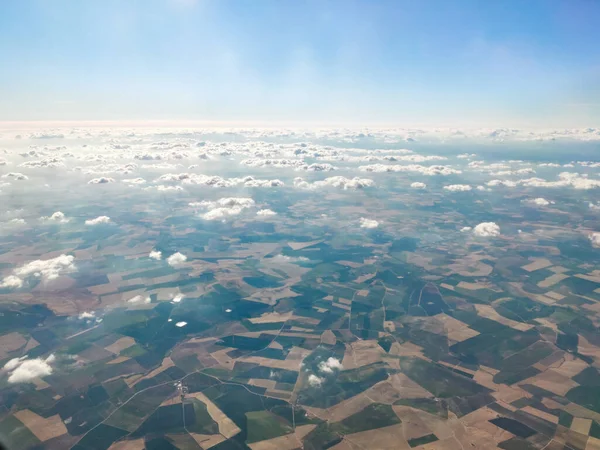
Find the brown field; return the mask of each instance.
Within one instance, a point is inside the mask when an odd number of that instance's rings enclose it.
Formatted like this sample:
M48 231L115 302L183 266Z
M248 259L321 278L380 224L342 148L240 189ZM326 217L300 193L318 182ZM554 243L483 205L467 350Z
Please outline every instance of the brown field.
M0 336L0 360L8 357L8 353L15 351L26 345L27 341L20 333L16 332L13 332Z
M14 416L26 425L29 429L39 440L43 442L56 437L66 434L67 430L59 415L55 415L48 418L44 418L27 409L15 412Z
M190 435L195 441L202 449L209 449L222 442L226 440L223 436L219 434L211 435L206 435L194 433L189 433Z
M315 241L303 242L288 242L288 246L294 250L300 250L320 243L324 241L322 240L313 240Z
M237 425L227 416L209 399L203 394L199 392L186 395L189 397L194 397L206 405L209 414L218 425L220 434L228 439L236 435L241 431Z
M114 354L118 354L125 349L135 345L135 340L130 337L122 337L109 346L105 347L105 349Z
M376 362L381 360L382 353L384 353L382 349L375 340L360 340L346 346L346 351L342 363L345 369L349 369L356 368Z
M134 440L130 440L117 442L111 445L108 450L144 450L145 446L144 439L138 439Z
M337 339L334 333L330 330L325 330L321 335L321 341L323 344L334 345L336 344L337 340Z
M516 330L521 331L526 331L534 327L531 325L523 323L512 320L500 315L492 306L488 305L474 304L475 307L479 315L483 317L497 322L510 327Z
M547 259L543 258L533 258L533 261L530 263L521 267L524 270L531 272L552 266L552 262Z
M569 275L559 273L550 276L543 280L537 283L537 286L541 288L547 288L553 286L558 283L569 277Z
M385 450L401 450L410 449L407 440L404 436L403 430L404 432L403 424L398 424L390 426L351 434L346 436L346 439L351 443L359 446L359 448Z

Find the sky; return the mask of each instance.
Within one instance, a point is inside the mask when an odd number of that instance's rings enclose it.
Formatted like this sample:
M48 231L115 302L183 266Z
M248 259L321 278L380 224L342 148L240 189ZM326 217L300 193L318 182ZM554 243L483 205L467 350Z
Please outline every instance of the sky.
M577 127L598 126L600 118L600 2L596 0L366 0L362 1L296 0L10 0L0 2L0 121L75 120L181 120L248 123L311 123L326 124Z

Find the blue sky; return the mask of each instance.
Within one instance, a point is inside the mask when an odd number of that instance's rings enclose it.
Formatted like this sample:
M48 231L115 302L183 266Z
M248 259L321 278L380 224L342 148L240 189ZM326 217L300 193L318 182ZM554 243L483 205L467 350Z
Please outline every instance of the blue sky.
M441 0L347 1L257 0L10 0L0 2L0 120L203 120L233 122L279 122L386 125L593 126L599 124L600 107L600 2L593 0Z

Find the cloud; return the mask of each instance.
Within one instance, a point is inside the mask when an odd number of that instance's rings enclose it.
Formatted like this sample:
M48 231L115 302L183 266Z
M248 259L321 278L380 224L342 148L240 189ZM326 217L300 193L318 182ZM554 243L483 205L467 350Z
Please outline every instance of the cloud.
M171 301L175 303L180 303L183 298L184 298L183 294L178 294L174 296Z
M106 224L111 223L111 221L110 217L106 216L98 216L97 218L93 219L89 219L85 221L85 225L91 226L101 224Z
M22 225L26 224L26 221L24 219L20 218L13 218L7 223L14 225Z
M475 226L473 230L473 234L477 236L484 237L495 237L500 235L500 229L498 225L493 222L484 222Z
M444 186L444 189L449 191L452 192L460 192L471 191L472 189L473 188L469 185L459 184L453 184L455 185L450 185Z
M273 216L278 214L270 209L262 209L256 212L257 216Z
M95 312L93 311L89 312L83 312L79 314L78 318L81 319L90 319L95 318Z
M14 274L4 278L2 282L1 287L16 289L22 287L23 283L23 279L32 276L39 278L44 281L48 281L53 280L66 273L70 273L76 271L76 267L74 264L74 256L62 254L58 257L46 260L35 260L13 270Z
M592 232L588 237L593 247L598 248L600 248L600 232Z
M30 381L38 377L48 376L48 375L52 374L53 370L50 364L55 360L54 354L52 354L45 359L40 358L30 359L26 357L11 359L5 364L4 369L9 373L8 382L11 383L22 383Z
M53 168L64 167L64 159L57 157L50 157L39 160L35 161L28 161L23 163L19 165L19 167L34 168Z
M138 177L139 178L127 179L122 180L123 182L123 183L135 185L145 184L146 182L146 180L142 178Z
M326 361L323 361L319 363L318 368L320 372L327 373L333 373L335 369L336 370L341 370L343 367L340 361L337 359L333 357L329 357Z
M167 257L167 262L170 266L175 267L182 265L183 263L187 261L187 256L179 252L177 252Z
M187 322L183 321L180 321L175 324L176 326L181 328L182 327L183 327L187 325Z
M595 204L591 202L589 202L588 205L590 210L600 211L600 202L598 202Z
M199 216L206 220L215 220L224 219L228 217L238 215L243 211L254 206L255 204L254 200L250 198L235 198L222 198L216 201L206 201L190 203L190 206L202 208L207 210L207 212Z
M310 259L305 257L299 256L301 257L295 257L279 254L270 259L274 262L285 263L307 262L311 260Z
M23 284L23 280L20 278L16 276L12 275L5 277L1 283L0 284L0 288L7 289L17 289L21 288Z
M380 225L378 221L362 217L360 219L360 227L362 228L371 229L376 228Z
M424 189L426 188L426 184L421 182L415 182L411 183L410 187L416 189Z
M21 173L11 172L1 176L3 177L1 178L10 178L14 180L23 181L27 180L30 178L29 177Z
M320 387L325 380L326 379L317 376L313 374L310 374L308 378L308 382L310 386L315 387Z
M149 253L149 257L152 259L159 260L161 260L162 256L162 253L163 252L154 250Z
M294 179L294 186L303 189L315 189L327 187L331 187L340 188L346 190L350 189L352 190L361 189L367 187L372 187L375 185L374 180L356 177L351 179L341 176L336 176L334 177L330 177L323 180L310 183L299 177Z
M54 212L51 216L44 216L40 218L43 221L62 223L68 223L70 219L66 217L64 213L60 211L56 211L58 212Z
M145 297L141 295L137 295L126 301L129 303L134 304L147 304L151 302L151 298L149 296Z
M412 172L419 173L430 176L437 175L444 175L444 176L456 174L461 174L462 170L454 169L448 166L440 165L424 166L415 164L405 165L394 165L374 164L372 165L360 166L359 170L378 173L391 172Z
M469 159L477 156L476 155L476 154L463 153L463 154L456 155L458 159Z
M467 226L460 228L460 232L467 232L472 230L472 227Z
M116 181L112 178L108 177L98 177L88 181L88 184L103 184L112 183Z
M256 187L277 187L285 185L280 179L267 180L255 179L254 177L250 176L235 178L225 178L218 176L209 176L200 174L186 173L169 173L161 176L154 181L159 182L180 182L184 184L217 187L233 187L237 186Z
M549 201L543 198L539 197L539 198L530 199L522 200L522 203L529 204L535 206L547 206L554 203L553 201Z
M246 159L241 161L241 164L251 167L260 168L264 167L281 168L293 168L297 170L314 171L332 171L338 169L334 166L326 163L316 163L308 164L303 161L305 160L297 159L266 159L254 158L252 159Z

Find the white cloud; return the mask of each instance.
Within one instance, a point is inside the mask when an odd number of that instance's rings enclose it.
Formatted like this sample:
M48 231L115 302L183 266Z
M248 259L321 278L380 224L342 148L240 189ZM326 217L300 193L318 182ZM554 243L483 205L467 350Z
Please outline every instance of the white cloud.
M149 257L152 259L159 260L162 258L162 253L163 252L154 250L149 253Z
M320 387L325 380L326 379L317 376L313 374L310 374L308 378L308 382L310 386L315 387Z
M19 167L36 168L51 168L64 167L64 159L57 157L50 157L39 160L33 161L28 161L19 165Z
M378 221L362 217L360 219L360 227L363 228L371 229L376 228L380 225Z
M183 321L180 321L175 324L176 326L181 328L182 327L183 327L187 325L187 322Z
M485 237L495 237L500 235L500 228L496 223L492 222L484 222L479 224L474 227L473 232L476 236Z
M85 225L91 226L100 224L104 224L111 223L111 221L110 217L106 216L98 216L97 218L93 219L89 219L85 221Z
M275 256L271 259L271 261L281 263L289 263L302 262L306 262L310 261L310 259L305 257L293 257L285 255L280 254Z
M1 178L11 178L15 180L22 181L28 180L30 178L25 175L21 173L19 173L11 172L1 176L3 177Z
M595 204L591 202L589 202L588 205L590 210L600 211L600 202L598 202Z
M277 187L285 185L282 181L277 179L267 180L256 179L251 176L236 178L225 178L213 175L209 176L200 174L188 173L169 173L159 177L155 182L180 182L184 184L217 187L233 187L237 186L254 187Z
M476 155L476 154L463 153L463 154L456 155L458 159L469 159L477 156Z
M182 302L180 301L184 298L183 294L177 294L172 298L172 302L177 303Z
M600 232L592 232L588 237L593 247L599 248L600 246Z
M182 265L186 260L187 262L187 256L179 252L177 252L167 257L167 262L170 266L175 267Z
M472 227L467 226L460 228L460 232L467 232L472 230Z
M334 370L341 370L343 367L340 361L337 359L333 357L329 357L326 361L323 361L319 363L318 368L320 372L327 373L333 373Z
M68 223L70 219L66 217L64 213L60 211L56 211L58 212L54 212L51 216L44 216L40 218L43 221L62 223Z
M444 189L449 191L452 192L460 192L469 191L473 189L470 185L458 184L453 184L455 185L450 185L444 186Z
M257 215L260 216L273 216L278 214L270 209L262 209L258 211L257 210Z
M42 377L52 374L53 370L50 364L55 360L54 355L51 355L45 359L39 358L31 359L27 359L27 357L17 358L10 360L5 364L4 369L9 372L8 383L22 383L30 381L38 377Z
M522 200L522 203L528 204L536 206L547 206L554 203L553 201L549 201L543 198L539 197L539 198L530 199Z
M127 184L138 185L147 183L146 182L146 180L142 178L138 177L139 178L128 179L124 179L123 182Z
M1 283L0 284L0 288L7 289L17 289L21 288L23 284L23 280L22 279L18 277L13 275L8 275L10 276L5 277Z
M26 221L24 219L20 218L13 218L7 223L14 225L22 225L26 224Z
M93 311L89 312L83 312L79 314L78 318L81 319L90 319L95 318L95 312Z
M426 188L426 184L421 182L415 182L411 183L410 187L416 189L424 189Z
M62 254L58 257L46 260L35 260L20 267L14 270L14 278L6 277L2 283L8 282L16 288L19 283L15 278L23 279L30 276L40 278L44 281L54 280L63 274L76 271L76 268L74 264L74 256Z
M230 216L236 216L246 209L250 208L255 205L254 199L241 197L242 198L222 198L216 201L206 201L189 203L191 207L197 207L208 210L208 211L200 216L206 220L213 220L224 219Z
M336 176L334 177L330 177L323 180L310 183L299 177L294 179L294 186L298 188L307 189L314 189L328 187L340 188L345 190L352 189L352 190L365 188L366 187L371 187L375 185L374 180L356 177L351 179L341 176Z
M131 298L132 299L127 300L128 303L135 304L143 304L141 303L147 304L151 302L151 298L149 296L145 297L141 295L137 295Z
M88 181L88 184L103 184L112 183L116 181L112 178L108 177L98 177Z
M437 175L444 175L461 174L462 170L454 169L448 166L440 165L424 166L415 164L405 165L395 165L373 164L374 165L360 166L359 170L378 173L389 172L415 172L430 176Z

